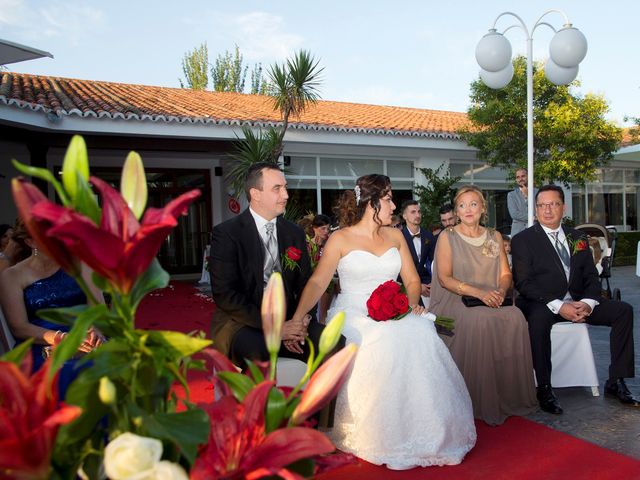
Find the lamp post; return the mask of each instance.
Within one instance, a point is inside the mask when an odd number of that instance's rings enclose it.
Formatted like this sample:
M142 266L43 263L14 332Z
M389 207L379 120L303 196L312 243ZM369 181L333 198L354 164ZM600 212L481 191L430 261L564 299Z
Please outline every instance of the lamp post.
M577 76L580 63L587 54L587 41L583 34L572 25L564 12L553 9L543 13L529 32L522 18L511 12L502 12L495 20L491 29L478 43L475 54L477 62L481 68L480 77L487 87L498 89L505 87L512 79L514 72L511 59L512 51L510 42L504 35L509 29L520 27L526 35L527 117L527 160L528 182L528 226L533 225L534 199L533 189L534 167L533 109L533 34L538 27L543 25L552 29L555 33L549 45L549 57L544 68L547 79L557 85L565 85L571 83ZM558 13L564 17L564 26L558 31L550 24L541 20L550 13ZM496 29L497 21L504 16L512 16L520 23L509 26L500 34Z

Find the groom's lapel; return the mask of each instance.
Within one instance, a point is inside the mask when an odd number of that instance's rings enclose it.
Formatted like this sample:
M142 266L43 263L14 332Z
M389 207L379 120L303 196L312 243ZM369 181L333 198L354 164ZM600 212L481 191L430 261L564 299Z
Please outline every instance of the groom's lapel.
M257 229L256 223L248 209L243 212L241 221L243 229L246 234L242 236L246 246L247 258L245 260L249 265L248 266L256 280L256 285L262 285L263 283L264 247Z

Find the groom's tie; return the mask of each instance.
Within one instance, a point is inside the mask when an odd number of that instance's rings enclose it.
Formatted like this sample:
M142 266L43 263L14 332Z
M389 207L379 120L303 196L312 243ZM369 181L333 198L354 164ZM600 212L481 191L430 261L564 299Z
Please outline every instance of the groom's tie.
M264 272L264 276L263 278L265 286L267 284L271 275L274 271L279 270L278 265L278 248L277 241L274 234L274 223L270 222L265 224L266 236L265 251Z
M570 257L568 251L560 241L559 236L559 232L550 232L554 239L554 246L559 256L563 263L568 270L570 267Z

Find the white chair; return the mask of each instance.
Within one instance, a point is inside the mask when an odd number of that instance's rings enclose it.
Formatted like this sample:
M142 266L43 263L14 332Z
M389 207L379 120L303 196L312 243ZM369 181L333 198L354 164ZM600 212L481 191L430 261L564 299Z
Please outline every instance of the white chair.
M551 332L551 343L552 349L551 358L552 366L551 383L553 387L563 387L586 386L591 387L593 396L599 396L599 383L587 325L583 323L560 322L553 325Z
M5 353L12 349L15 345L15 340L9 329L8 325L1 309L0 310L0 355Z
M305 374L307 367L306 363L296 359L282 357L278 357L277 361L276 372L277 385L280 386L295 387Z

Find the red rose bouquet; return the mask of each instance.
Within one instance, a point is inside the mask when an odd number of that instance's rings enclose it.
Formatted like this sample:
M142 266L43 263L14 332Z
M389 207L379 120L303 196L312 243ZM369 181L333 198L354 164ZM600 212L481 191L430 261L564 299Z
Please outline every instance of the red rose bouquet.
M374 320L378 321L397 320L401 319L411 311L408 300L405 288L393 280L389 280L376 288L371 295L367 302L368 315Z

